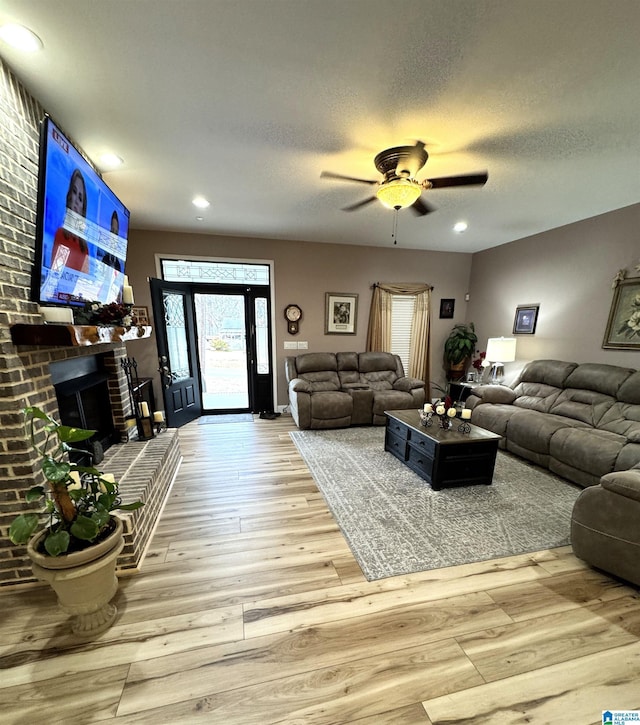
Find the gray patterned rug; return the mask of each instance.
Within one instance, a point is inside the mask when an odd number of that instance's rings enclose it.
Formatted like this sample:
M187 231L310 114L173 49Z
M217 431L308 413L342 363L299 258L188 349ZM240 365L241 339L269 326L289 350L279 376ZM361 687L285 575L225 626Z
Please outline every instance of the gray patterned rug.
M290 433L368 580L451 566L562 546L569 544L570 514L580 488L507 453L499 451L492 485L451 488L437 492L392 455L384 451L384 427L314 431L294 431Z

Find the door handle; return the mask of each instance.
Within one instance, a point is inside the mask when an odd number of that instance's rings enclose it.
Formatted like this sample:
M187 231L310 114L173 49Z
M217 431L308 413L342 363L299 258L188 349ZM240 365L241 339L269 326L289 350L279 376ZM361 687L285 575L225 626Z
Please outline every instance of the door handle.
M160 372L162 385L167 389L172 385L173 379L170 369L167 364L168 361L165 355L159 357L160 366L157 370Z

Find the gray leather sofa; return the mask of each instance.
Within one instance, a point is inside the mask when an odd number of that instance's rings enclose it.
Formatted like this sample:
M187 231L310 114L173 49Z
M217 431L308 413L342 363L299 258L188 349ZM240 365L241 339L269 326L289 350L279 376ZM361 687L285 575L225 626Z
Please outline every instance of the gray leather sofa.
M302 429L321 429L347 427L354 425L385 425L384 410L421 408L425 400L425 381L405 376L402 363L399 356L384 352L342 352L338 353L308 353L284 359L291 413L297 426Z
M537 360L528 364L511 387L490 385L475 388L465 403L472 408L472 422L502 435L501 447L584 487L573 509L571 527L572 546L577 556L597 567L640 585L640 371L611 365L588 363L581 364L552 360Z

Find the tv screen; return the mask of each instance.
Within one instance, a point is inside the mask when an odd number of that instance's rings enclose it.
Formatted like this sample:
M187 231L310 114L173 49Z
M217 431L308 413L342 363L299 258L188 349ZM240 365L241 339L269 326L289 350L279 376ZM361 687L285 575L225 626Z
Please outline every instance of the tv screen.
M41 305L81 306L86 301L97 301L104 304L120 300L122 295L129 225L129 211L112 192L92 166L73 145L48 116L43 119L41 134L38 202L36 236L36 262L34 280L34 296Z

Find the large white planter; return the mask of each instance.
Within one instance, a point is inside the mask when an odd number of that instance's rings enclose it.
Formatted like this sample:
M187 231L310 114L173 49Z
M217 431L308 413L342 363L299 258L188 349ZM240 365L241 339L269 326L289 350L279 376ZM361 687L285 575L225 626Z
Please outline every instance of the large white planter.
M116 528L105 540L84 550L55 557L40 554L37 550L38 543L46 532L41 532L30 541L27 547L28 554L31 559L34 574L39 580L48 582L57 594L59 607L66 613L73 616L71 627L74 634L85 637L92 637L108 629L113 623L117 614L117 608L110 603L118 588L118 582L115 572L117 558L124 546L122 521L115 516Z

